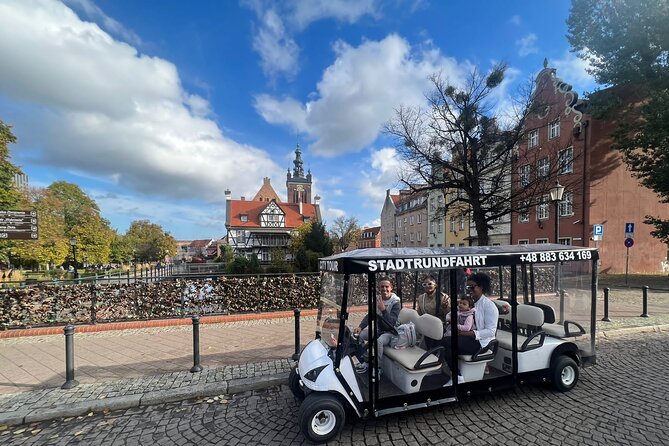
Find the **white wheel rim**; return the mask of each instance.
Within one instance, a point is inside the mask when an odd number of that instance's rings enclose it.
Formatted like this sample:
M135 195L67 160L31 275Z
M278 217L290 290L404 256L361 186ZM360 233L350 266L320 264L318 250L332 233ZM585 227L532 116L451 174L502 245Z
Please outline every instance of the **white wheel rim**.
M574 368L571 366L566 366L568 367L564 367L561 373L561 379L562 383L566 386L568 386L572 385L575 379L576 374Z
M336 416L332 411L328 410L321 410L316 413L312 418L311 425L313 432L320 436L329 434L334 428L336 424Z

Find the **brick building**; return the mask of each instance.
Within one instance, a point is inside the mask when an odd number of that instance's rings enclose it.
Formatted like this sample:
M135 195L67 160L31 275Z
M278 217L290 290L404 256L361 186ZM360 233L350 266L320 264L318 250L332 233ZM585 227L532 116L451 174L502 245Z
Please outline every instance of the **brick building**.
M362 228L360 236L357 242L357 249L366 248L376 248L381 247L381 229L380 225L375 227L367 228Z
M559 243L600 248L601 272L624 273L628 249L623 245L626 223L635 223L635 245L629 251L629 273L649 273L662 271L663 262L667 260L667 246L650 235L651 227L643 224L644 216L650 214L669 219L669 206L659 202L658 196L652 191L640 185L627 169L620 153L612 147L611 133L615 127L614 123L595 119L587 113L587 103L580 101L569 85L558 78L556 70L545 66L536 79L535 104L541 104L526 121L527 140L519 147L518 158L513 174L513 184L520 187L538 179L542 180L543 188L539 188L527 211L516 213L511 220L512 244L555 242L556 204L550 201L549 189L558 181L565 187L563 199L557 203L559 217ZM593 224L604 224L604 235L600 241L593 240Z

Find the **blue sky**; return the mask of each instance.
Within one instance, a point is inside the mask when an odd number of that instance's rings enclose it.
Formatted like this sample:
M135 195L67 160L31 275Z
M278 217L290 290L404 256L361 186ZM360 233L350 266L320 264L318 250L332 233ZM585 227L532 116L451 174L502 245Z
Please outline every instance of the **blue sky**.
M100 205L103 215L122 233L134 219L148 219L159 224L178 239L221 238L225 233L225 188L231 189L234 198L253 196L268 175L276 191L285 198L285 174L292 161L296 142L301 144L306 168L313 170L315 194L320 194L322 214L327 224L340 215L355 216L362 225L377 225L386 188L397 190L400 161L382 128L400 105L421 105L430 86L426 77L438 71L457 82L473 65L484 71L500 60L509 65L507 93L540 71L545 56L561 77L579 92L595 88L584 63L569 52L565 22L571 2L561 0L550 2L315 0L274 1L84 0L2 0L0 8L0 119L13 126L20 143L12 146L12 161L24 168L33 186L46 186L59 179L77 183Z

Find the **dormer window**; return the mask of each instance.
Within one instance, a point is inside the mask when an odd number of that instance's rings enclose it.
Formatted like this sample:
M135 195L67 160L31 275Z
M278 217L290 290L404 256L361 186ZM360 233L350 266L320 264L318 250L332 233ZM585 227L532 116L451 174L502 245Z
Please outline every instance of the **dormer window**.
M241 222L248 222L248 215L246 214L241 214L240 218Z

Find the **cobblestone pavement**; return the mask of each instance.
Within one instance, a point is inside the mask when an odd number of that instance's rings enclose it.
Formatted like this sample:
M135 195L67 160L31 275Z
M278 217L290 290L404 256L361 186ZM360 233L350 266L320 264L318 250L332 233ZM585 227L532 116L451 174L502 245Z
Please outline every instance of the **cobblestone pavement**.
M635 333L599 340L598 365L582 371L580 383L570 392L562 394L543 386L529 386L500 392L489 396L466 399L456 404L383 417L375 420L347 422L340 436L332 444L377 445L461 444L466 445L645 445L664 444L669 433L669 413L666 409L669 390L665 370L669 360L669 333ZM304 442L296 423L298 404L285 386L222 397L145 407L8 428L0 432L0 443L8 445L60 445L75 444L98 445L173 445L300 444Z

